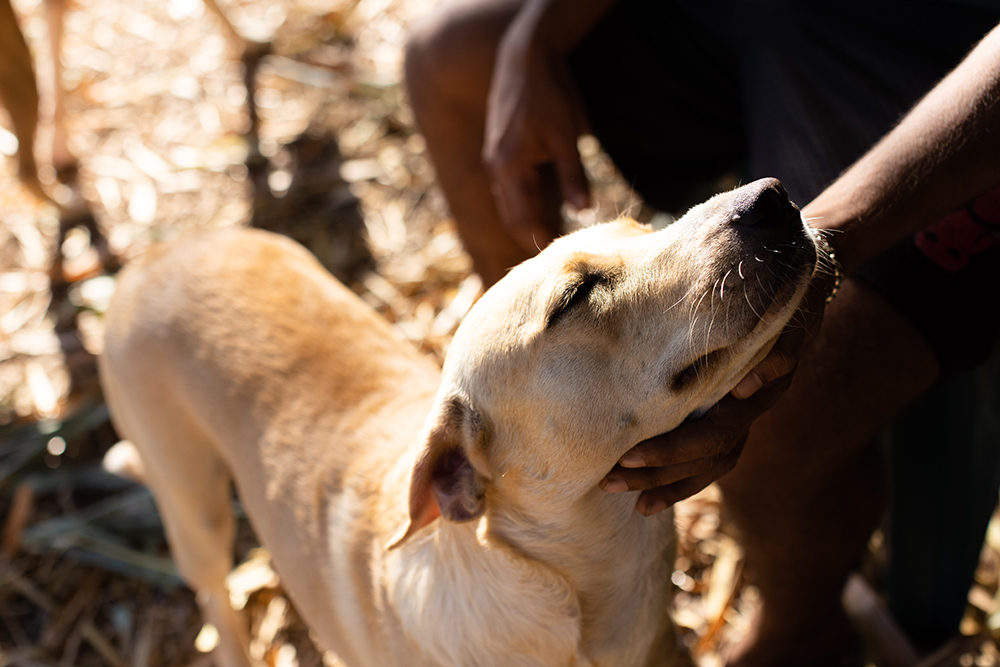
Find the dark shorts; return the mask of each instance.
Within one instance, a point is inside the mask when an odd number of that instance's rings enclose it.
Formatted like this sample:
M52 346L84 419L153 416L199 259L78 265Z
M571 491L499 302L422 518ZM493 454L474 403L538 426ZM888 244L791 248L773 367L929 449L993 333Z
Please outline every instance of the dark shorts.
M698 186L728 172L738 172L744 180L776 175L799 205L806 204L876 142L1000 20L1000 1L928 2L892 0L788 1L624 0L580 46L570 60L594 133L623 173L652 207L675 212ZM937 354L946 375L983 360L1000 336L1000 309L995 296L1000 258L1000 218L974 214L906 240L854 276L883 294L922 332ZM943 259L956 253L964 257L961 266ZM944 239L936 250L932 238Z

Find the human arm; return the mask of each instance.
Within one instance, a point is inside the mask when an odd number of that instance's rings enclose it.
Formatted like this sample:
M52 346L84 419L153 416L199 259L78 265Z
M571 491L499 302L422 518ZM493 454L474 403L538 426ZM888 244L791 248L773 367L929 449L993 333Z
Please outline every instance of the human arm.
M566 65L566 57L619 0L527 0L506 32L499 46L488 99L483 158L492 182L492 190L501 220L520 245L531 253L544 246L558 234L558 196L578 209L589 205L589 190L577 147L577 139L587 129L582 106ZM555 184L549 177L554 168ZM549 192L555 185L557 193Z
M927 226L1000 183L1000 26L995 27L973 50L967 58L908 113L898 126L802 211L817 229L836 230L829 238L847 274L910 234Z
M846 275L899 241L1000 183L1000 25L989 33L964 61L907 114L900 124L803 210L803 216L817 229L829 230L827 236ZM673 431L641 443L625 455L602 485L609 490L643 490L636 507L645 514L653 513L704 488L734 467L751 424L787 390L806 332L817 330L823 313L823 289L816 288L794 322L810 321L806 328L798 324L780 337L772 353L703 419L685 423Z

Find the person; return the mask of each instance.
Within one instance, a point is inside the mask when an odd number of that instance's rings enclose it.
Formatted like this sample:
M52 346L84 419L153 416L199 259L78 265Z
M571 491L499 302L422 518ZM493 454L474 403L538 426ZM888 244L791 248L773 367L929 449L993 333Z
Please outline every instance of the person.
M406 80L411 102L463 242L487 286L561 232L560 205L587 207L590 194L575 142L592 132L648 204L674 212L705 182L736 168L748 179L775 175L832 246L844 280L828 305L832 277L820 277L796 321L765 358L707 415L633 448L601 483L607 492L641 489L636 509L651 515L717 481L745 551L748 570L760 593L760 607L747 638L730 657L730 665L839 664L849 631L838 601L845 578L858 561L885 506L885 470L874 440L895 415L936 383L984 360L1000 331L1000 310L992 293L1000 236L1000 3L974 0L937 3L894 0L792 2L607 0L453 0L412 28L406 51Z

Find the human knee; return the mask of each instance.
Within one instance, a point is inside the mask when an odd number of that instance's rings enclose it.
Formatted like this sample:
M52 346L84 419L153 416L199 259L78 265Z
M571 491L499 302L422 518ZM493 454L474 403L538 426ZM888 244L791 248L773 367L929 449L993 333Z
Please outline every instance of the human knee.
M456 13L450 5L441 8L411 25L405 49L405 75L406 85L411 97L416 100L414 104L418 104L424 91L433 91L436 95L450 87L449 83L453 76L452 70L460 58L456 48L456 42L463 26L455 17Z
M405 81L412 102L417 108L430 99L440 101L467 95L481 87L484 100L495 52L506 23L502 15L492 3L461 0L449 3L411 24L405 50Z

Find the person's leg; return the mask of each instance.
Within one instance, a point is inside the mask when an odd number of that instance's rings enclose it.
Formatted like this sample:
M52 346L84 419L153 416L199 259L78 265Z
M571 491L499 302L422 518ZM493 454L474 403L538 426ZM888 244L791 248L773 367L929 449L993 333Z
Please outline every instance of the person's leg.
M568 65L578 87L592 130L621 171L651 206L673 212L681 205L692 205L688 195L698 186L740 166L745 151L739 99L739 81L734 56L705 25L678 3L655 0L625 0L602 20L569 57ZM490 184L481 160L486 101L497 45L522 0L455 0L413 27L406 52L406 78L410 100L462 239L486 285L494 283L511 267L528 256L502 227L490 191ZM559 226L560 203L553 172L551 180L553 227Z
M839 664L847 627L839 602L846 575L857 565L884 505L884 469L872 441L898 412L935 382L939 372L937 358L923 337L881 295L850 279L827 309L821 330L805 351L791 387L775 407L755 423L736 469L720 481L727 512L740 532L751 580L759 588L761 604L750 638L731 657L731 665Z
M20 178L27 188L40 199L47 200L48 196L39 179L34 152L36 131L38 123L39 97L30 53L9 0L0 0L0 102L8 111L18 144L18 169Z
M486 102L498 43L507 27L522 4L522 0L491 0L484 2L461 0L448 4L413 26L407 46L405 74L408 92L417 123L426 140L428 149L463 243L485 285L489 286L504 276L507 270L529 256L506 231L499 218L490 189L490 183L481 158L484 134Z
M891 446L891 504L892 518L886 534L890 557L885 579L886 600L889 611L916 646L929 654L957 634L968 604L968 596L978 568L984 539L1000 493L1000 353L999 348L984 366L938 384L908 408L894 423L889 438Z
M990 355L1000 335L1000 311L983 305L995 302L1000 246L992 244L992 230L1000 224L1000 185L887 252L881 261L869 263L856 275L889 299L926 336L942 365L942 381L895 420L891 432L893 475L892 522L887 536L891 558L886 578L889 609L916 645L933 650L959 631L989 520L995 509L1000 482L1000 424L995 417L1000 405L1000 355ZM986 366L974 369L988 358Z

